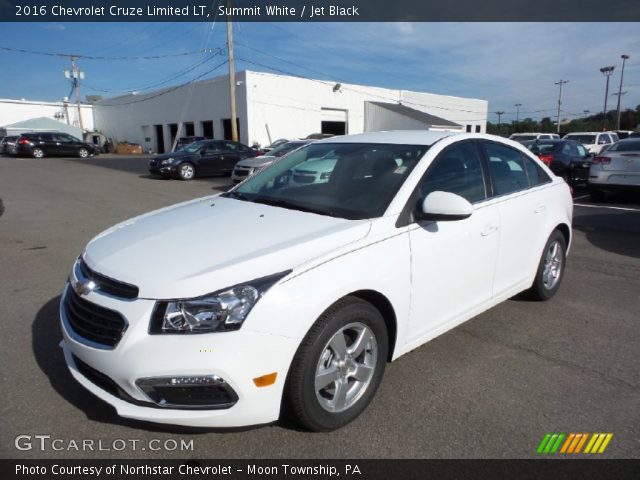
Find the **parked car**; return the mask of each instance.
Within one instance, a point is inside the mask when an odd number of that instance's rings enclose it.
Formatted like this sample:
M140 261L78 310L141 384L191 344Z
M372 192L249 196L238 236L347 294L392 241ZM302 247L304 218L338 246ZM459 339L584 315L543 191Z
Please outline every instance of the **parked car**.
M36 158L41 158L45 156L75 156L85 158L98 154L94 145L82 141L77 138L65 133L53 132L39 132L23 133L16 141L15 150L15 154L20 155L27 155Z
M640 132L635 132L631 133L628 137L629 138L640 138Z
M581 143L575 141L562 139L564 140L539 140L522 142L523 145L536 155L550 168L552 172L561 177L571 185L586 183L588 179L590 165L592 156Z
M232 173L232 180L237 183L245 179L253 174L257 171L270 165L279 158L280 158L298 148L311 142L313 140L299 140L297 141L286 142L269 151L269 155L263 155L243 160L237 163Z
M619 139L615 132L573 132L564 136L563 139L572 140L582 143L588 151L594 154L598 154L604 145L610 144L618 141Z
M528 141L533 140L540 140L545 139L543 140L554 139L560 139L560 136L558 134L544 133L514 133L509 136L509 139L520 142Z
M188 145L181 150L156 156L151 159L149 165L149 173L158 174L168 178L176 177L182 180L191 180L197 176L199 177L230 174L239 160L255 156L254 150L247 146L240 143L224 140L201 140Z
M260 149L263 155L266 154L277 147L286 143L290 141L290 140L282 138L276 140L269 145Z
M589 173L589 193L593 200L602 200L606 192L631 190L640 191L640 138L628 138L617 142L599 155L594 157Z
M175 150L180 150L184 147L196 141L206 140L205 139L205 137L201 136L190 136L186 137L180 137L176 143L176 147Z
M333 134L323 133L313 133L304 138L309 139L322 139L329 138L334 136Z
M634 133L633 131L629 130L618 130L614 132L617 134L617 135L619 139L625 139L629 137L630 135Z
M234 427L275 422L282 412L308 429L322 431L337 429L359 416L377 392L386 364L523 290L540 301L554 297L561 283L571 237L572 201L568 185L522 145L492 135L427 131L372 133L338 137L307 144L225 193L186 202L123 222L92 239L75 263L61 297L62 350L71 375L84 387L111 406L123 417L175 425L218 427ZM330 153L336 160L328 182L293 187L287 182L288 172L312 158L326 158Z
M15 143L19 136L5 136L0 142L0 154L11 154L15 153Z

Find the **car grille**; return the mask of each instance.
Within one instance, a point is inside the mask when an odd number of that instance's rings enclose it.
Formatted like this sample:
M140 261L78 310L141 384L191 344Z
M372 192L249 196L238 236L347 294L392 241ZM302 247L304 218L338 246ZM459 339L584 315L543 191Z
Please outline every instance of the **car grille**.
M306 175L294 174L293 179L296 183L313 183L315 180L315 176L310 175Z
M120 340L127 326L127 323L121 314L88 301L78 296L73 290L69 288L64 300L64 309L70 327L77 335L90 341L98 344L113 348Z
M237 168L236 170L235 168L234 174L235 176L240 177L247 176L249 172L249 170L246 170Z
M87 280L92 280L96 285L95 290L120 298L131 299L137 298L140 289L137 286L122 282L105 276L91 270L86 264L83 259L79 259L79 267L82 274Z

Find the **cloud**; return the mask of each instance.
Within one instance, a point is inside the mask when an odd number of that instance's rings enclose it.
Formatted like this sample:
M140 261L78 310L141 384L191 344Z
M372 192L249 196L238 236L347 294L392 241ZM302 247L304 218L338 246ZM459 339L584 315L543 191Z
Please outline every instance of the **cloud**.
M46 30L60 30L58 31L66 30L66 26L60 23L55 22L53 23L48 23L41 26L39 27Z

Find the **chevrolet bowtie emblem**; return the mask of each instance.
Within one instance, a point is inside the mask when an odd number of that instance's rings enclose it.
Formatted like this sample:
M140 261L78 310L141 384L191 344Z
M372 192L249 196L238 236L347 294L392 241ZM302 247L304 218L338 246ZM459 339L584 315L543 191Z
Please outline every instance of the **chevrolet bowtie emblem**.
M96 288L96 283L91 280L90 279L87 283L83 283L80 281L76 281L74 285L73 286L74 291L79 295L81 296L89 294L92 291Z

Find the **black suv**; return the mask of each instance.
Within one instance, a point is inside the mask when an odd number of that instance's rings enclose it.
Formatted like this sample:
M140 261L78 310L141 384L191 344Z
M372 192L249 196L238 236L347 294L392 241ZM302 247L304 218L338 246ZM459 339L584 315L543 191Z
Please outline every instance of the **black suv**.
M20 155L27 155L39 158L50 155L67 156L77 156L82 158L86 158L97 154L96 147L90 143L86 143L68 134L60 132L34 132L21 134L16 142L15 149L15 154Z

